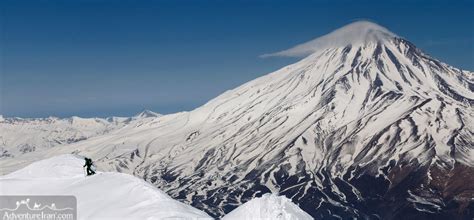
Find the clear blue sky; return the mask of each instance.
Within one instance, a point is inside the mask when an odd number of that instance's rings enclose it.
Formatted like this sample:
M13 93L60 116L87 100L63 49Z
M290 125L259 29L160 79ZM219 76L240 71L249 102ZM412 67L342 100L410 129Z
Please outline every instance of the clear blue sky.
M164 113L191 110L227 90L293 62L296 58L259 58L259 55L282 50L317 37L358 19L369 19L408 39L433 56L454 66L474 71L474 1L313 1L231 1L207 1L193 0L163 1L139 0L133 1L93 0L2 0L0 4L1 16L1 42L0 114L7 116L35 117L80 115L85 117L117 115L122 116L132 115L145 108Z

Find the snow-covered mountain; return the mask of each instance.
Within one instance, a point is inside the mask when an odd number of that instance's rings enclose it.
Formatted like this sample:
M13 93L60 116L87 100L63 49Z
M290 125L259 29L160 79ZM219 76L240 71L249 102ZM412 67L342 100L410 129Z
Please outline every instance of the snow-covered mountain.
M131 118L135 119L152 118L156 117L160 117L161 115L161 114L154 112L150 110L144 109L146 110L144 110L138 114Z
M18 155L29 153L35 151L39 151L61 145L69 144L85 140L89 138L105 134L121 128L127 125L138 122L142 123L150 120L149 118L159 117L160 115L149 110L145 110L133 117L86 118L75 117L65 118L58 118L54 117L44 118L4 118L0 115L0 158L5 157L14 157Z
M74 195L77 200L77 209L78 219L88 220L93 219L174 219L213 219L204 212L190 206L174 200L163 192L146 182L131 175L111 172L101 172L92 176L84 177L84 171L81 166L84 164L84 159L73 155L61 155L34 163L24 168L5 176L0 176L0 195Z
M455 68L427 55L410 42L373 23L367 22L356 22L310 42L288 50L284 54L311 54L300 61L226 92L193 111L166 115L136 126L130 126L90 139L42 152L34 152L15 158L1 159L0 166L17 168L38 159L65 153L78 153L92 157L102 169L129 173L142 178L176 198L205 211L215 217L222 216L249 200L270 192L285 195L316 219L337 218L385 219L474 218L474 73Z

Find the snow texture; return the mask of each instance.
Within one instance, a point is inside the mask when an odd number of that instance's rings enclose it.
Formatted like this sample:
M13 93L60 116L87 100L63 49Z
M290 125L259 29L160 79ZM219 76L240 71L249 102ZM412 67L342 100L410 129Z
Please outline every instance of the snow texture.
M236 209L224 216L221 220L262 220L266 219L271 220L312 220L313 218L302 210L296 205L287 198L283 196L279 196L272 194L265 194L259 198L255 198L243 204Z
M130 175L111 172L100 172L96 175L85 177L82 167L84 160L78 156L70 155L61 155L34 163L22 169L5 176L0 177L0 195L73 195L77 198L78 218L83 219L185 219L212 219L205 213L190 206L174 200L160 190L146 182Z

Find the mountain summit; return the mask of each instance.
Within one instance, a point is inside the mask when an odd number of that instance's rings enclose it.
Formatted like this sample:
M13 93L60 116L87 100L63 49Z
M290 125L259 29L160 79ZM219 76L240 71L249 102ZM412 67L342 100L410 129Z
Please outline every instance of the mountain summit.
M143 118L158 117L162 115L160 114L147 109L144 109L143 111L134 116L134 118Z
M293 51L311 53L306 58L226 92L193 111L161 116L158 120L148 121L138 126L128 126L115 133L53 149L44 154L32 154L36 159L49 155L76 152L95 158L104 169L135 174L177 198L203 210L215 217L220 217L253 198L268 193L278 193L292 199L302 209L316 219L340 218L381 219L395 219L472 218L474 191L474 181L474 109L474 72L460 70L431 57L406 40L398 37L384 28L370 22L356 22L326 35ZM14 163L14 159L0 160L0 165Z
M263 57L276 56L293 56L298 57L305 56L324 49L331 48L353 46L370 43L381 43L392 40L399 37L384 27L372 22L366 21L357 21L340 28L330 33L310 41L282 51L270 54L263 55Z

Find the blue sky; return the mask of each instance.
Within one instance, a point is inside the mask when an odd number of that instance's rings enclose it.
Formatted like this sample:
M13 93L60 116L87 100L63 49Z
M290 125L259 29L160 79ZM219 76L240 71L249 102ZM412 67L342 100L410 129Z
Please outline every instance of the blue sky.
M133 1L91 0L4 0L0 2L1 18L1 39L0 114L7 116L34 117L46 117L52 115L63 117L74 115L88 117L97 116L101 117L113 115L126 116L132 115L146 108L162 113L168 113L191 110L227 90L296 61L296 58L260 58L259 55L279 51L318 37L355 20L368 19L386 27L393 32L408 39L433 56L454 66L474 71L474 22L472 16L474 1L296 1L249 1L220 1L180 0L176 1L140 0Z

